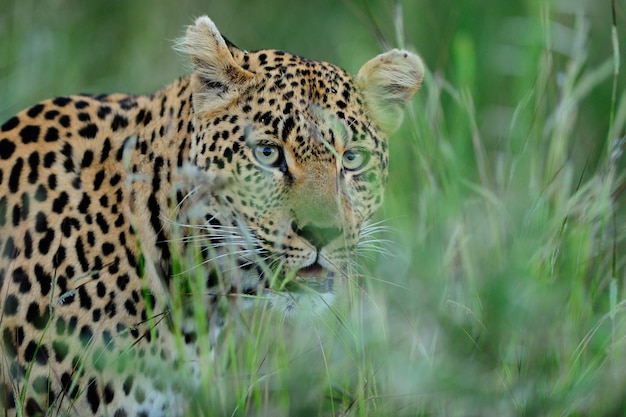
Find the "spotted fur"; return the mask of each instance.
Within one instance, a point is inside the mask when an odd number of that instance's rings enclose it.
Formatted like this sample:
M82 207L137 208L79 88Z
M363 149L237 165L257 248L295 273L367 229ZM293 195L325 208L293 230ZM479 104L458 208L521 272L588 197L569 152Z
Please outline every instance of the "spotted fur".
M223 295L264 294L276 308L291 314L302 303L319 306L329 303L332 285L345 278L363 226L381 204L388 163L387 136L399 125L401 105L419 88L423 72L420 59L407 51L393 50L368 61L355 77L332 65L275 50L243 51L226 41L209 18L200 17L176 48L190 55L194 72L152 95L108 95L59 97L38 103L8 120L0 129L0 325L2 353L0 357L0 403L6 416L52 413L81 416L158 416L183 415L186 405L183 393L194 387L166 382L173 371L192 366L196 333L191 314L176 322L173 312L192 291L184 276L202 276L210 333L217 335L225 316L216 308ZM182 334L186 347L175 347Z

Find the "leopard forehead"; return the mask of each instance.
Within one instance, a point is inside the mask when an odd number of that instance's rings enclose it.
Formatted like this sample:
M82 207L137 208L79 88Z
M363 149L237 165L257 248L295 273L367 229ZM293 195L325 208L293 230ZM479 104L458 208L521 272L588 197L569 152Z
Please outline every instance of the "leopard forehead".
M254 82L216 116L209 119L215 126L224 120L242 122L232 118L232 114L241 113L248 122L260 122L268 127L267 133L285 142L293 127L299 123L308 123L307 129L312 130L326 127L329 135L341 134L347 140L363 138L367 134L378 142L380 135L372 124L365 109L362 96L352 75L330 63L308 59L279 50L262 50L251 52L241 51L239 58L241 68L256 75ZM205 86L215 82L210 79L201 79ZM228 85L223 85L219 88L228 89ZM279 129L282 122L285 129Z
M316 135L318 129L325 129L326 138L333 146L336 135L345 142L363 140L366 136L371 139L376 148L381 137L369 118L363 103L362 96L355 82L354 77L337 66L324 62L311 60L280 51L272 50L246 54L252 71L263 72L263 80L254 92L254 96L248 96L250 101L260 105L266 100L269 107L273 107L274 120L269 121L274 129L281 119L286 123L286 130L282 131L281 140L290 134L291 125L290 116L294 116L295 123L308 123L307 129L310 137ZM268 117L266 113L261 113L260 109L254 114L260 118Z
M290 103L298 107L306 107L312 102L341 112L347 108L351 101L355 89L353 77L339 67L325 62L312 60L278 50L263 50L254 52L244 52L242 59L242 68L262 75L262 81L256 92L272 95L283 101ZM361 105L361 99L357 98L359 105Z

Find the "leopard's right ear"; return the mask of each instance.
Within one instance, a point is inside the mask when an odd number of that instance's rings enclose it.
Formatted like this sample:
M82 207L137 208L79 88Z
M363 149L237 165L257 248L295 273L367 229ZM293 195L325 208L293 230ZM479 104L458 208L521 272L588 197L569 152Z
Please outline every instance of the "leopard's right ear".
M187 28L186 36L178 42L176 49L189 55L194 68L191 81L194 109L197 113L214 111L227 105L239 96L256 78L255 74L241 67L235 55L241 55L245 53L234 46L227 43L211 19L206 16L202 16L196 19L195 23Z

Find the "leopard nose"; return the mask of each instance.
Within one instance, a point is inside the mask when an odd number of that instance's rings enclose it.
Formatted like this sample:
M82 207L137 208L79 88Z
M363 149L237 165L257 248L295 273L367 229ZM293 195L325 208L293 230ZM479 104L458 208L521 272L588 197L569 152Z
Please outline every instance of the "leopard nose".
M319 227L312 225L308 225L300 229L294 221L292 224L292 228L296 234L307 241L317 249L319 250L324 247L333 240L342 234L342 229L338 227Z

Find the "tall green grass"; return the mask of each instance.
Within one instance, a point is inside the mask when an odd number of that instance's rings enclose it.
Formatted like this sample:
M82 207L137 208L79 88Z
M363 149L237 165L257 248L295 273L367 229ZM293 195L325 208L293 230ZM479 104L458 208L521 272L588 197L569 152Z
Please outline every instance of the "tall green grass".
M525 63L532 63L529 71L510 78L510 101L482 115L477 113L469 85L453 85L438 74L429 74L412 115L412 123L403 143L395 142L395 174L385 212L391 217L401 250L396 260L382 259L377 276L386 278L372 281L372 291L385 300L384 349L367 352L379 365L369 369L381 379L381 394L368 400L378 403L379 415L620 415L624 414L623 271L624 259L621 251L624 234L616 192L624 178L620 169L625 112L623 95L607 104L606 125L586 126L581 122L589 94L600 85L618 81L620 56L617 42L612 56L598 65L589 64L589 24L583 14L560 15L546 6L514 23L539 28L544 35L534 44L520 42L504 45ZM459 80L472 80L475 56L467 39L458 38L453 57ZM562 51L553 50L552 37L570 36ZM398 154L404 152L404 160L398 168ZM485 133L477 126L481 116Z
M621 207L624 178L622 156L626 101L621 89L619 30L613 29L612 53L598 61L589 18L554 2L527 1L511 15L504 14L488 55L469 30L450 33L449 66L441 71L431 60L422 91L407 111L405 125L391 140L391 173L386 202L380 216L386 228L378 237L384 249L373 259L365 259L362 274L353 273L336 304L324 315L286 319L262 308L239 312L234 327L225 333L222 351L213 359L207 335L200 335L204 376L200 390L193 396L191 416L520 416L609 416L626 414L626 376L624 276L624 211ZM399 42L410 48L413 38L401 39L417 19L414 7L405 3L405 13L396 13L394 31ZM594 28L612 32L608 1L605 23Z

